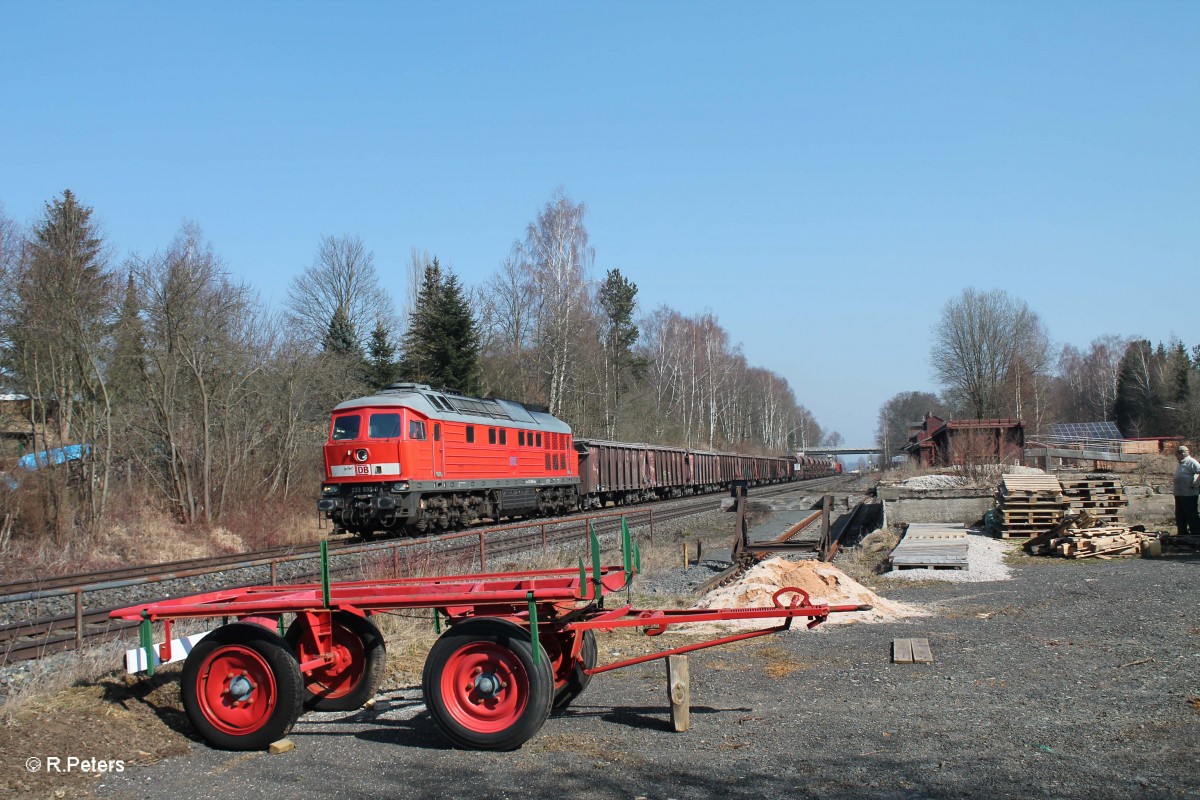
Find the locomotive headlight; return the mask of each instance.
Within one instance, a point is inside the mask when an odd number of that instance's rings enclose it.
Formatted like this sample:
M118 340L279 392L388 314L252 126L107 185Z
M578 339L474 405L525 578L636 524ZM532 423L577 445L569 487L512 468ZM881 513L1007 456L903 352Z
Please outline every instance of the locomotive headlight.
M322 494L327 495L336 494L339 492L340 486L337 484L323 484L321 488Z
M406 481L393 484L392 489L393 492L401 492L409 490L409 483Z
M354 456L355 460L361 463L367 461L369 457L369 452L365 448L361 448L355 451Z

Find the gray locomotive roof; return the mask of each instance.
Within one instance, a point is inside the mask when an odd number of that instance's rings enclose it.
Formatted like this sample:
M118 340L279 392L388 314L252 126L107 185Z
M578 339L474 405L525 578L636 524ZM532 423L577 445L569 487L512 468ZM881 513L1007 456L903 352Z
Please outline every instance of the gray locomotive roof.
M430 418L452 420L490 426L523 428L533 426L550 432L570 434L571 430L567 424L547 413L531 409L519 403L507 400L472 398L435 390L425 384L396 384L373 395L349 400L335 406L334 412L366 407L385 407L390 406L411 408Z

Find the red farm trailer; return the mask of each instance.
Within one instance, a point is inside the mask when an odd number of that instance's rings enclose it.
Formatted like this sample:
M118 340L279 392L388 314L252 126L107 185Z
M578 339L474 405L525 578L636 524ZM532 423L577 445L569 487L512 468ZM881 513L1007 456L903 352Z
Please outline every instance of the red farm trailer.
M375 613L429 608L445 629L428 654L421 679L425 703L436 725L456 747L505 751L518 747L538 731L553 709L565 707L584 690L593 675L673 655L786 630L798 616L813 628L834 613L868 609L869 605L814 605L798 587L777 591L773 607L711 610L645 610L626 605L606 606L605 599L628 587L639 567L637 548L622 524L622 566L601 567L597 537L592 533L591 568L566 569L330 583L326 546L322 543L322 583L230 589L132 606L110 612L115 619L140 620L141 647L130 653L153 674L154 664L177 660L187 650L180 686L184 707L194 727L213 747L258 751L286 734L305 708L329 711L357 709L373 696L384 669L385 646L382 634L369 618ZM778 621L774 627L737 633L598 666L595 632L634 627L653 637L676 624L758 619ZM210 632L172 641L172 622L200 618L237 619ZM152 624L162 621L166 642L155 645Z

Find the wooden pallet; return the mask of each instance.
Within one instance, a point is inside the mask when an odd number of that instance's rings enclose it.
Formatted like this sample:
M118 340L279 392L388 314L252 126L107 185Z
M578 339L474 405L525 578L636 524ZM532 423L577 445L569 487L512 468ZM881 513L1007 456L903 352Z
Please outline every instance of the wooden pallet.
M1057 477L1050 475L1022 475L1004 474L1001 479L1002 493L1006 495L1015 495L1019 493L1030 494L1038 494L1061 495L1063 491L1062 486Z
M913 523L908 526L903 537L890 555L891 567L896 570L919 568L950 569L968 569L968 541L965 526L943 524Z
M1051 527L1061 519L1066 509L1066 499L1062 492L1061 485L1054 475L1007 475L1002 476L998 497L1002 531L1001 535L1006 538L1018 532L1023 533L1022 526L1034 525L1040 528Z
M1095 488L1121 488L1123 485L1119 479L1062 479L1061 484L1064 491L1068 491Z

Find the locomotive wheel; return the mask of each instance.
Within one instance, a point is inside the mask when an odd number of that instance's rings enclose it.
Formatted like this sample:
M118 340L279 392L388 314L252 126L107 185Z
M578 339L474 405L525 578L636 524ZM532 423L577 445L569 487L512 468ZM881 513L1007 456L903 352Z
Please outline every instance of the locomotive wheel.
M215 747L233 750L260 750L287 734L302 710L303 687L298 665L283 638L253 623L233 623L217 629L198 642L185 661L181 684L182 701L189 719L203 738Z
M570 652L574 637L563 637L560 641L563 649L559 658L555 660L555 668L556 689L552 707L555 711L564 709L576 698L581 695L593 676L583 671L596 666L598 650L595 634L592 630L586 630L582 633L583 639L579 658L570 660Z
M527 629L506 620L479 618L454 625L439 638L432 648L425 663L422 682L425 703L436 725L454 745L465 749L510 750L517 748L536 733L548 717L554 693L554 679L549 658L540 645L539 662L534 665L532 640Z
M318 668L309 675L302 675L305 689L305 707L317 711L344 711L359 709L374 695L383 676L386 660L386 653L383 636L373 622L348 612L335 612L332 617L334 661ZM306 636L307 623L301 615L288 629L284 638L300 664L318 656L310 637Z

